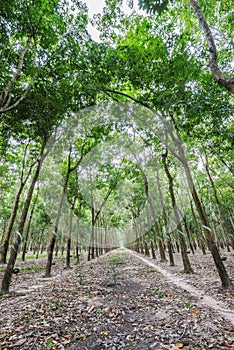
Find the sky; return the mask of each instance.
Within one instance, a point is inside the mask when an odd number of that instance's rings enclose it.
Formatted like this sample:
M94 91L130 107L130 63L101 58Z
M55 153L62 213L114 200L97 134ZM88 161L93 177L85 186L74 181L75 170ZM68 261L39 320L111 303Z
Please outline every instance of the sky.
M102 9L105 5L105 1L103 0L85 0L86 3L89 9L89 15L92 16L93 14L101 12Z
M84 0L86 3L88 7L89 11L89 17L91 17L95 14L102 12L102 10L105 5L105 0ZM89 24L88 27L88 29L92 37L95 41L99 41L99 32ZM123 1L123 8L122 6L123 11L127 14L130 14L132 11L127 5L127 0ZM136 5L135 4L134 9L141 13L142 12L143 14L143 11L138 10Z

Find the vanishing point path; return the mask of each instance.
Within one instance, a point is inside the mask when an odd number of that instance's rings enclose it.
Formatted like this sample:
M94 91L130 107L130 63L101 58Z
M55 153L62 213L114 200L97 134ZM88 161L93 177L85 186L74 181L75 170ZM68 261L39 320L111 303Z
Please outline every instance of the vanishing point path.
M169 272L167 264L162 265L158 262L126 249L118 249L88 263L75 264L71 270L64 270L64 263L62 259L55 259L54 276L50 279L43 279L43 270L35 272L25 271L14 277L12 284L12 289L15 293L10 296L5 296L0 299L1 320L0 339L0 350L15 349L63 349L98 350L137 349L141 350L152 349L160 350L167 349L173 350L180 349L200 350L217 349L234 349L234 312L231 293L227 294L223 300L212 295L207 295L205 290L190 283L187 275ZM36 263L43 268L46 261L41 260ZM193 278L202 279L198 274Z

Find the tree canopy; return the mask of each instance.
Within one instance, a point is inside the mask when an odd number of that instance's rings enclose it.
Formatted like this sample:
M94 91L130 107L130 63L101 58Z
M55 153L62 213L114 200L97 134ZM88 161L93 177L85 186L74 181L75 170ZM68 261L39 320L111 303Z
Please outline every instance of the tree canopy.
M124 0L106 0L104 8L91 18L85 1L73 0L14 0L6 2L2 0L0 4L0 60L2 72L0 80L0 175L2 246L8 249L9 241L14 245L4 280L12 273L19 245L26 235L27 227L32 227L31 242L36 245L49 246L48 275L51 267L54 247L58 244L63 245L68 235L70 242L89 246L89 257L95 257L94 248L113 247L123 244L152 244L152 251L158 244L162 260L164 245L180 244L186 266L186 244L198 243L203 249L205 244L210 250L224 287L230 287L231 283L222 264L217 245L223 243L234 248L233 187L234 102L233 19L233 1L227 0L206 2L202 0L150 0L128 1L128 13L124 9ZM100 31L100 41L93 40L90 23ZM4 281L3 291L8 288Z

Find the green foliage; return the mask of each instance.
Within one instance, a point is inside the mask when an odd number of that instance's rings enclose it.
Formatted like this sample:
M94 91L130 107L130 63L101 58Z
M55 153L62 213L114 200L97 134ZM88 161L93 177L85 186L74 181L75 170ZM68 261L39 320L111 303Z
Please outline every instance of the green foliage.
M158 14L160 14L167 9L169 2L169 0L139 0L138 3L140 8L144 10L148 13L153 13L154 15L157 11Z
M106 261L110 264L116 265L120 265L124 264L124 260L117 256L114 256L110 259Z

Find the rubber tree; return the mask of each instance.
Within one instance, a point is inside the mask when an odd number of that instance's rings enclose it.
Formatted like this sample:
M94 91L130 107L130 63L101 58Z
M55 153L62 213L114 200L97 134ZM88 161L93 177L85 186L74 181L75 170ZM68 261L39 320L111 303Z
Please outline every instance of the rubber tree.
M147 201L149 205L151 216L152 214L153 220L153 224L156 235L156 236L159 240L159 246L160 258L161 262L167 261L166 260L165 251L163 245L162 239L162 235L160 232L158 221L156 217L155 206L149 192L149 185L146 173L142 167L140 165L140 169L144 182L145 192Z
M45 277L51 277L51 271L53 256L54 249L57 235L59 230L59 226L61 217L62 209L67 191L68 184L70 175L78 168L85 154L85 149L86 143L86 139L81 147L80 152L79 158L74 161L73 162L72 155L72 146L71 144L68 151L67 162L67 167L61 196L54 225L53 226L53 231L52 231L49 243L48 250L48 255L45 273Z
M159 196L160 203L162 208L162 212L164 227L166 228L168 224L168 219L166 211L165 202L162 191L162 188L160 180L160 175L158 169L157 170L156 179ZM167 246L170 264L171 267L175 266L172 244L171 237L170 233L166 232L167 236Z
M212 27L210 26L202 8L203 6L206 7L206 2L201 0L199 1L193 0L189 0L190 6L194 13L199 23L201 28L208 47L209 62L209 66L211 73L213 77L221 87L223 87L232 94L234 94L234 77L228 76L220 66L218 59L218 50L216 45L216 41L218 41L220 33L222 33L222 11L227 12L227 22L232 15L232 7L233 5L231 1L221 1L222 4L216 2L216 1L211 4L211 9L214 11L209 11L214 15L212 16L217 16L216 26L218 24L220 27L216 36L213 34ZM157 13L160 15L170 7L170 5L178 4L183 7L185 3L182 3L176 0L168 1L170 0L139 0L140 7L148 12L155 14ZM233 31L233 23L231 20L225 27L229 29L230 33ZM186 26L186 20L188 17L184 16L185 28ZM186 11L186 8L183 9Z
M176 201L175 193L174 189L173 178L169 170L168 164L167 162L168 150L166 150L166 152L162 154L162 160L166 175L168 179L170 198L171 198L171 202L174 213L176 226L179 233L179 237L180 247L184 270L184 273L193 273L193 270L188 257L186 243L184 237L183 230L181 222L182 219L179 212Z
M211 171L207 155L205 157L205 167L207 174L209 180L211 185L216 203L218 208L220 221L221 226L223 229L223 231L226 236L228 240L231 239L233 240L227 219L221 202L218 194L214 180L211 174Z
M31 161L31 165L30 163L28 170L26 163L27 163L28 149L29 143L27 143L25 147L24 154L22 161L22 165L20 175L20 182L19 187L15 196L14 203L12 208L11 215L8 221L6 229L4 233L3 240L3 244L1 247L1 253L0 262L2 263L6 263L6 259L9 245L9 242L14 224L16 219L20 202L20 199L24 188L27 182L36 163L35 160Z
M91 126L84 124L83 128L76 119L72 117L68 119L68 124L65 130L62 129L63 139L60 140L62 147L59 151L60 153L62 150L62 155L64 154L63 152L68 153L67 158L65 165L65 171L63 175L63 182L62 191L57 211L55 218L48 248L48 255L45 274L45 277L51 277L51 269L55 244L58 233L62 210L67 193L68 186L70 177L79 167L84 159L91 151L96 146L108 135L109 131L109 127L105 125L97 126L93 125ZM88 113L87 116L88 119Z
M18 253L19 247L23 237L24 229L29 209L33 194L35 186L39 177L40 171L45 158L48 153L45 149L47 140L44 140L41 147L40 155L37 160L37 163L35 171L32 177L31 183L28 190L27 194L19 220L16 233L12 247L11 247L9 260L3 276L1 291L4 295L5 294L9 293L9 290L11 279L13 272Z
M209 249L211 253L217 270L222 283L222 287L225 289L233 289L234 287L222 260L213 235L207 215L196 190L193 178L190 167L183 148L182 143L181 137L178 130L174 131L170 130L170 135L172 140L174 144L177 148L177 152L171 149L170 150L175 157L181 162L184 168L188 184L190 190L198 213L202 224L203 225L203 229Z
M39 188L38 188L34 199L33 200L33 201L30 213L29 218L27 225L26 231L24 239L24 242L22 250L22 261L25 261L25 258L28 245L29 241L29 237L33 216L37 202L39 194Z
M97 187L98 193L100 189L102 193L102 199L97 208L97 204L95 204L95 186L96 188L95 179L91 187L91 228L90 241L88 253L88 261L95 258L95 246L97 246L97 240L95 243L95 231L96 225L105 205L110 197L114 191L122 176L124 169L121 164L117 167L107 163L106 168L108 171L108 176L104 180L104 177L100 179L100 173L99 176L99 183Z

